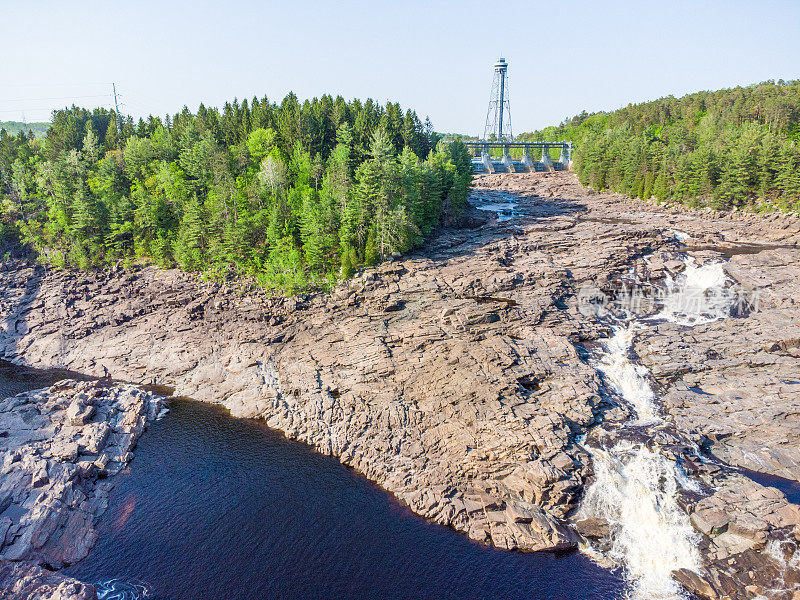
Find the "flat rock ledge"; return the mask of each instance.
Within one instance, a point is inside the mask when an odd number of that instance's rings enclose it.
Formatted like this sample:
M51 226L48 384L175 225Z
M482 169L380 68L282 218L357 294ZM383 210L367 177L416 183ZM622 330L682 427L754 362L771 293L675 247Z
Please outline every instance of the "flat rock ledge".
M677 573L677 579L705 598L734 598L743 591L755 597L799 599L800 571L797 567L797 543L800 538L800 507L788 502L784 494L774 488L763 486L736 473L717 478L713 494L689 506L691 524L702 534L701 550L706 564L705 574Z
M132 450L149 422L156 418L163 407L163 398L129 385L107 386L100 382L79 382L67 379L47 389L25 393L0 401L0 588L13 590L11 598L91 598L90 587L48 571L75 563L85 557L97 539L96 523L108 504L107 497L112 484L108 478L123 469L133 457Z

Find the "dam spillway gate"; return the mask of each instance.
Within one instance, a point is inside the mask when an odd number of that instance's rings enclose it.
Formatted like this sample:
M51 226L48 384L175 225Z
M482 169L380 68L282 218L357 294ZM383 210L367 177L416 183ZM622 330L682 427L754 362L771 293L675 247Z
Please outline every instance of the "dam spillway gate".
M571 142L480 141L476 142L465 142L473 156L472 162L475 173L486 173L505 172L514 173L542 171L565 170L569 169L572 151ZM557 161L552 158L551 150L561 150Z

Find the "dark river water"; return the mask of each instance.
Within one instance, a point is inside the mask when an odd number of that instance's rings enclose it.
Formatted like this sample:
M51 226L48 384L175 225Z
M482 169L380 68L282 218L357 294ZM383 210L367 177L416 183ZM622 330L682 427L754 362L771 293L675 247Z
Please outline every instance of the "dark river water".
M171 400L170 412L153 424L139 442L129 471L114 477L109 509L101 519L99 541L86 559L65 571L88 582L115 580L118 589L134 581L146 585L152 598L177 600L320 599L568 599L583 600L620 598L623 594L622 576L599 567L580 554L511 553L482 547L455 532L415 516L384 491L331 458L320 455L304 444L290 441L259 422L233 418L220 408L188 400ZM46 385L59 377L50 374L20 375L19 371L0 367L0 392L11 393Z

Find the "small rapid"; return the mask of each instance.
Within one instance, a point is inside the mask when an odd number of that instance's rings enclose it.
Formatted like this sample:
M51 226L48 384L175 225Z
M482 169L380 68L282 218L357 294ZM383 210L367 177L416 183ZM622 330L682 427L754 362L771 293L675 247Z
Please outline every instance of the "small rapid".
M605 351L595 364L595 368L601 372L607 384L616 395L625 399L635 411L637 418L634 424L643 425L657 422L660 418L656 404L656 397L647 378L648 371L644 366L635 364L630 358L632 350L633 339L638 323L632 321L623 325L612 326L613 335L602 343Z
M477 210L494 213L498 222L510 221L519 215L518 208L518 203L515 195L506 192L492 191L484 191L483 193L473 195L472 200L473 205Z
M97 582L95 586L98 600L145 600L152 597L152 593L146 585L142 583L120 579L113 579Z
M672 455L661 450L655 440L658 431L666 426L646 367L635 362L633 343L635 336L660 319L687 326L714 321L730 315L735 298L721 264L713 263L697 266L691 258L686 258L686 270L676 277L667 279L660 310L653 317L638 316L625 309L604 311L597 315L609 322L613 334L601 344L602 350L590 362L602 376L607 392L632 410L633 415L621 427L602 429L598 441L584 446L592 458L596 480L587 488L577 519L593 517L607 521L609 528L609 539L601 546L586 545L583 551L602 564L624 568L627 582L626 597L631 600L683 600L688 597L672 576L674 571L684 569L697 572L700 568L699 537L678 501L681 488L698 491L697 483L688 479Z
M727 285L728 280L721 263L708 263L699 267L692 258L686 258L685 263L685 270L676 277L667 276L665 293L663 297L663 309L652 318L666 320L680 325L691 326L708 323L731 316L736 298L735 292Z

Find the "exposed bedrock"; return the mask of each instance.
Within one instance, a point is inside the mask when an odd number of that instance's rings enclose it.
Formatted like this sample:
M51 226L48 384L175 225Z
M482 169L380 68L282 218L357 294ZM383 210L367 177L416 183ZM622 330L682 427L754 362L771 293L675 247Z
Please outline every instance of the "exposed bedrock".
M727 273L744 287L756 291L758 309L743 318L729 319L695 327L689 331L670 323L660 324L655 333L638 339L637 351L665 391L664 404L681 429L696 432L705 439L716 456L731 464L800 481L800 293L800 249L787 247L765 250L755 254L733 255L725 267Z
M0 401L0 588L3 598L34 598L73 599L94 598L93 588L47 570L75 563L85 557L97 539L96 524L107 507L112 476L126 466L133 456L132 450L148 423L155 418L163 405L162 399L132 386L106 387L100 383L63 380L48 389L25 393Z
M225 405L236 416L255 417L342 460L399 497L419 514L467 533L472 539L510 549L553 549L575 547L580 536L565 521L577 505L592 467L588 455L573 440L597 423L608 406L602 399L599 376L579 355L575 345L606 335L604 327L578 310L576 298L584 287L607 288L645 254L678 250L672 230L686 232L694 246L730 247L737 241L771 245L736 257L725 267L735 279L761 292L760 310L742 318L696 327L687 333L669 324L636 341L636 351L655 375L667 411L679 430L731 463L797 479L798 344L799 310L795 302L800 221L787 216L765 217L671 209L584 190L569 173L493 175L480 180L472 199L495 198L505 190L517 192L515 218L468 230L442 230L420 253L371 269L327 295L281 299L259 290L202 281L190 275L150 267L89 273L51 272L12 262L0 272L0 350L8 360L37 367L56 367L138 383L154 382L176 388L174 393ZM656 279L675 265L650 265Z
M97 592L94 586L56 572L48 570L35 563L26 561L20 562L0 561L0 588L3 592L2 599L7 600L97 600Z

